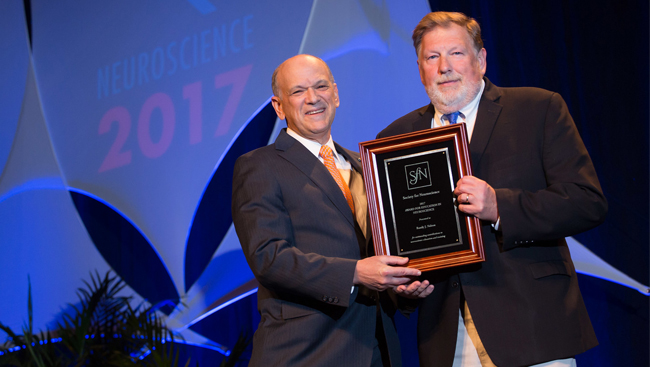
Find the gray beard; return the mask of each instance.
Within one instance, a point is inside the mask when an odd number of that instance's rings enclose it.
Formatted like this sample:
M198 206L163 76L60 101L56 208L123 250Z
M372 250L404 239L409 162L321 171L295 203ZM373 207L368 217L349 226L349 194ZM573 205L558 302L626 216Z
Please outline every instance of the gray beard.
M457 92L453 93L444 94L433 85L425 89L430 99L436 110L443 114L455 112L466 106L475 98L479 91L481 86L481 82L474 84L466 83L462 84L460 88Z

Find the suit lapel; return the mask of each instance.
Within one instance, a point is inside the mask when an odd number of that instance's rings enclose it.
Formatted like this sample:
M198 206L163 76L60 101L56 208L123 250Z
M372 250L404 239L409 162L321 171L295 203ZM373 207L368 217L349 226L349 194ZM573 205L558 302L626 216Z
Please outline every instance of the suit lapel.
M360 155L356 153L348 150L342 147L335 142L335 146L338 152L344 156L350 163L353 169L360 174L363 179L363 170L361 164L361 160ZM365 236L364 232L356 223L356 227L361 234L365 241L365 245L362 251L361 256L363 257L367 256L370 243L372 236L372 231L370 230L368 236ZM366 219L366 223L370 224L369 211L368 209ZM355 224L357 221L355 219Z
M361 160L358 154L352 152L340 146L338 143L334 142L335 147L338 153L342 154L348 161L351 164L352 168L363 175L363 170L361 166Z
M276 140L275 145L279 155L291 163L323 190L332 203L337 208L350 224L354 227L354 221L352 213L341 190L327 169L310 151L297 141L287 134L285 129L283 129Z
M497 87L492 84L487 78L485 78L486 84L485 89L480 100L475 124L470 145L470 151L473 167L478 167L482 156L485 150L495 125L497 119L503 107L497 103L500 96L500 92Z
M413 131L418 131L427 129L431 128L432 124L432 120L435 114L434 105L430 104L421 108L417 111L420 113L421 117L415 121L414 120L413 127Z

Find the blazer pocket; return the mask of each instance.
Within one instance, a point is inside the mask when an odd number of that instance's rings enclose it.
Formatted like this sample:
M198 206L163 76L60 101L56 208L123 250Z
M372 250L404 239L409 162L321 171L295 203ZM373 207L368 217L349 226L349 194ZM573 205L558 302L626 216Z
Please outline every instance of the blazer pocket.
M313 314L318 313L318 311L312 308L307 306L294 303L283 302L281 306L282 317L284 320L293 319Z
M532 274L535 279L538 279L553 275L560 275L571 276L572 272L570 266L568 262L559 260L560 261L552 261L529 264Z

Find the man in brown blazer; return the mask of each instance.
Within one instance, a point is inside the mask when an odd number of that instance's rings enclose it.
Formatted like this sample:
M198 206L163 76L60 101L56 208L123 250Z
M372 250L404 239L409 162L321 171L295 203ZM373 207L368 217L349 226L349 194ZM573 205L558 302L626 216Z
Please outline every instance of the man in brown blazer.
M331 138L331 127L339 101L337 86L328 67L321 59L307 55L298 55L282 63L273 74L273 105L279 118L286 119L288 128L281 131L274 144L247 153L237 160L234 172L232 212L236 230L249 265L259 283L258 300L261 321L254 337L250 366L401 366L399 345L393 322L387 313L394 312L384 290L404 284L401 288L409 297L426 297L434 288L427 282L411 281L421 271L403 267L409 259L392 256L367 256L371 242L368 228L367 205L358 154L338 146Z
M435 287L433 294L422 301L419 308L418 339L421 366L575 366L574 356L598 344L579 289L576 273L564 238L592 228L604 220L608 208L593 166L564 101L558 94L535 88L499 88L485 78L486 55L477 21L459 13L435 12L424 17L412 33L421 79L432 103L401 117L379 133L379 138L461 122L467 123L474 176L466 176L459 180L454 191L460 210L481 219L486 259L483 263L425 273L422 278L430 281Z

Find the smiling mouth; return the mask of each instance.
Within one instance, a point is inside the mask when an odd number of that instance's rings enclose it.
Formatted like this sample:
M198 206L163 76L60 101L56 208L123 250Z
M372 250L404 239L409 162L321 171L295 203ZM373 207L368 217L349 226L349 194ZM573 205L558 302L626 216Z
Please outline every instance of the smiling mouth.
M310 111L305 114L309 115L312 115L324 112L325 109L323 107L322 109L314 110L315 111Z
M448 81L439 82L438 85L443 86L448 85L459 81L457 80L446 80Z

